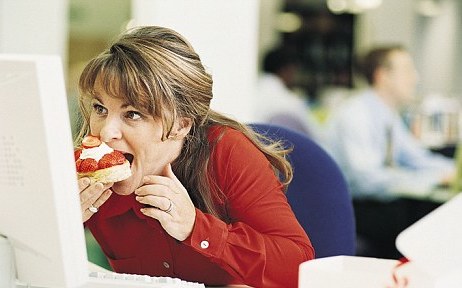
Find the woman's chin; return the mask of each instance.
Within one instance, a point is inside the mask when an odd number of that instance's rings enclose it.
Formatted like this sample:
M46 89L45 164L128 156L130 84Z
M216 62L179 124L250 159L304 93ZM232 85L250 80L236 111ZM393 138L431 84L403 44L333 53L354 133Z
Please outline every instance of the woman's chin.
M128 195L132 193L133 193L136 188L137 187L133 187L133 182L129 179L114 183L111 189L113 192L119 195Z

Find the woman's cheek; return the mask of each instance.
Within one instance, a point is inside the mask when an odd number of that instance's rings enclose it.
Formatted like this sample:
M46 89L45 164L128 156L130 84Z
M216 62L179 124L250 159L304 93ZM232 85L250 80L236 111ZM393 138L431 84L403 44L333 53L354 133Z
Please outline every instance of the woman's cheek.
M101 130L101 125L95 118L95 117L90 116L90 122L89 120L90 129L90 133L93 135L99 135L99 131Z

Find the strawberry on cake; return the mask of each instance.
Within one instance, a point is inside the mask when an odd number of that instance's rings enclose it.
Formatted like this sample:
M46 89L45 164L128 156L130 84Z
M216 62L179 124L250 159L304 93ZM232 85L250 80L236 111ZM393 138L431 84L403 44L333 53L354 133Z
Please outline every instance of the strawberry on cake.
M82 145L75 150L74 153L76 167L78 178L87 177L91 178L94 181L104 183L118 182L126 179L131 176L130 163L121 152L113 149L99 139L98 137L89 135L84 137L82 141Z

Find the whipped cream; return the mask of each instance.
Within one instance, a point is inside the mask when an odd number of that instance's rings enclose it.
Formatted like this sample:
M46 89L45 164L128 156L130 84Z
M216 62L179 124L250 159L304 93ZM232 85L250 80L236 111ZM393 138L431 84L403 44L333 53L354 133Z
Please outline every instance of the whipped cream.
M108 154L114 151L111 147L110 147L104 142L102 142L100 146L89 148L84 148L81 153L79 158L82 159L92 158L98 161L106 154Z

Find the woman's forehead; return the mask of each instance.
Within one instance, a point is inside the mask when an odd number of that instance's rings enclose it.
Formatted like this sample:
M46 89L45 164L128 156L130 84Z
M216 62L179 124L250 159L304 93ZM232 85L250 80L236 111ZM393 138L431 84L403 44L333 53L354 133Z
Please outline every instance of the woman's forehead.
M124 105L130 105L134 106L135 103L131 103L127 95L127 91L120 85L120 81L116 78L112 80L103 78L100 73L96 78L94 84L92 91L91 90L92 97L96 98L100 98L103 96L105 96L120 100L122 102L124 102Z
M93 89L96 93L103 93L103 92L112 96L116 97L120 94L122 94L121 91L122 90L120 77L114 73L109 73L104 70L98 73L95 79Z

